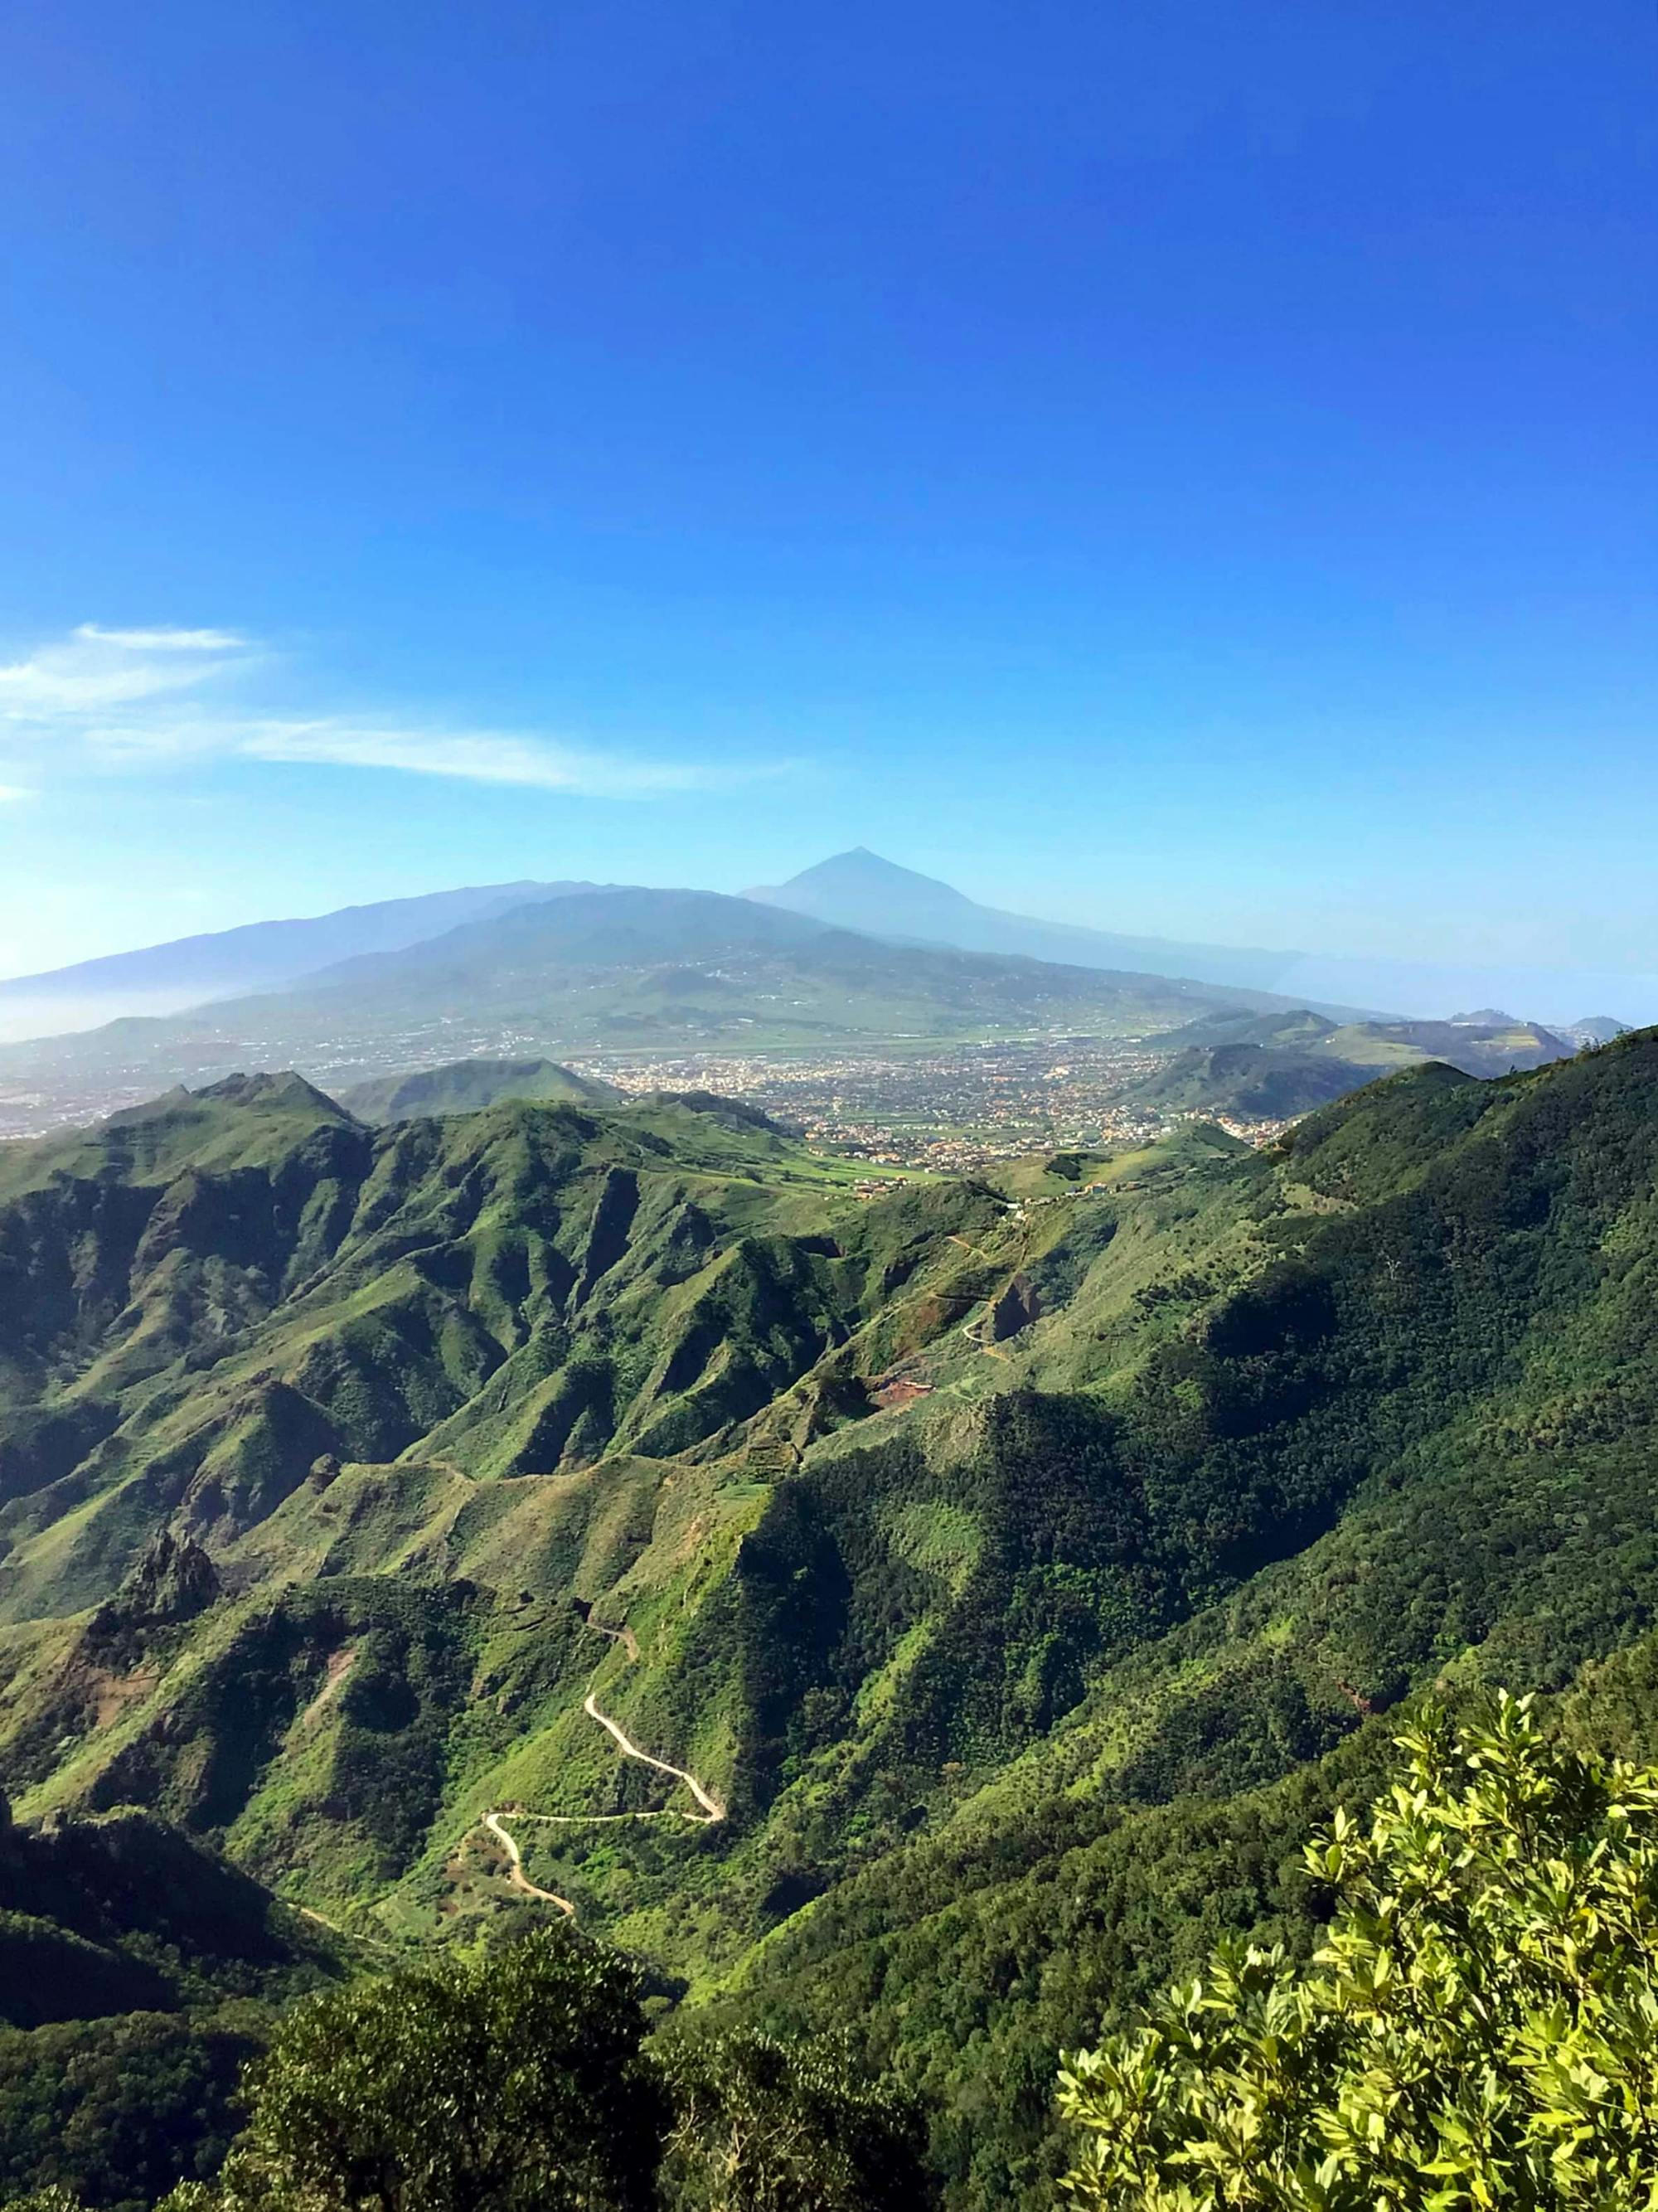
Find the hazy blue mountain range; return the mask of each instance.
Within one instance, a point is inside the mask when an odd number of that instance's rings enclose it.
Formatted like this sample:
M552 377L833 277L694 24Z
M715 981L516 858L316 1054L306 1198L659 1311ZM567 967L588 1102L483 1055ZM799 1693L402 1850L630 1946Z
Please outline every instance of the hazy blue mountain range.
M1456 1019L1459 1008L1485 1000L1540 1011L1577 1042L1604 1041L1626 1024L1609 1015L1566 1019L1559 1009L1599 999L1658 1015L1658 978L1323 957L1293 950L1230 946L1093 929L1002 911L975 902L951 886L858 848L812 866L780 886L756 889L748 899L884 939L1254 990L1339 1013L1382 1009ZM213 1001L293 985L356 958L402 951L524 906L602 889L588 883L529 880L355 906L315 918L254 923L0 981L0 1039L43 1038L127 1017L161 1017Z
M331 1088L469 1058L547 1058L615 1052L896 1049L1054 1034L1131 1037L1176 1026L1201 1014L1272 1008L1266 995L1220 986L878 939L762 903L701 891L623 888L568 891L458 927L421 944L355 957L283 992L222 1000L167 1019L121 1021L88 1033L0 1047L0 1081L88 1113L181 1083L195 1088L241 1069L292 1065Z
M353 906L315 918L263 921L75 963L66 967L0 981L0 1037L44 1036L131 1015L161 1015L230 995L276 988L355 956L398 950L465 923L590 885L523 881Z
M865 933L1075 965L1224 984L1336 1009L1388 1009L1454 1019L1464 1006L1520 1004L1582 1042L1605 1041L1628 1024L1611 1015L1567 1018L1561 1009L1597 999L1622 1005L1632 1014L1658 1013L1658 976L1592 973L1564 967L1523 969L1318 956L1293 949L1230 946L1090 928L1003 911L975 902L951 886L858 848L811 866L780 886L756 888L746 896ZM584 882L527 880L353 906L317 918L255 923L0 981L0 1037L39 1036L130 1014L161 1014L226 996L285 985L355 957L401 950L519 905L601 888Z
M981 905L940 880L902 866L860 847L811 866L780 886L755 888L748 896L838 925L879 935L1068 963L1183 977L1275 993L1300 956L1294 953L1180 942L1043 921Z
M756 889L749 895L847 926L892 935L1108 968L1123 968L1268 991L1299 1004L1451 1018L1465 1006L1516 1004L1564 1027L1568 1007L1599 1001L1620 1005L1632 1020L1658 1019L1658 974L1605 973L1534 963L1429 963L1380 957L1328 956L1301 950L1227 946L1118 933L1043 921L981 905L947 885L859 848L809 868L780 886ZM1611 1021L1613 1034L1625 1023Z
M308 921L255 925L0 984L0 1034L57 1017L70 1031L0 1043L0 1130L21 1134L131 1103L174 1083L197 1086L240 1069L292 1063L336 1091L465 1060L548 1060L621 1052L878 1051L1051 1036L1145 1037L1213 1018L1224 1029L1171 1040L1176 1048L1254 1045L1351 1063L1356 1083L1375 1070L1436 1056L1473 1073L1503 1073L1618 1033L1618 1020L1594 1016L1551 1030L1485 1008L1448 1022L1369 1019L1335 997L1298 1002L1243 981L1298 973L1297 957L1114 935L1003 914L862 849L823 863L780 889L739 900L706 891L527 881L366 906ZM1294 1112L1330 1096L1329 1074L1230 1053L1219 1068L1193 1064L1174 1083L1193 1108L1240 1111L1246 1094ZM1332 1024L1322 1037L1254 1035L1224 1025L1255 1015ZM94 1029L82 1024L112 1004L125 1012ZM457 1104L487 1103L475 1075ZM1146 1096L1174 1103L1161 1073Z

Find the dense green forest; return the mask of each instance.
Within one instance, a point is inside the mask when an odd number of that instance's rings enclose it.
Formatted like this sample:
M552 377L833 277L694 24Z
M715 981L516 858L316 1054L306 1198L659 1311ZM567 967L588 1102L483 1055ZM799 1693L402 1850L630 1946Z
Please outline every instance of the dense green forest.
M0 1863L8 1989L53 1988L58 2009L11 2006L0 2057L7 2189L62 2180L93 2205L140 2205L216 2166L236 2124L228 2087L307 1985L483 1958L550 1921L634 1960L650 2041L711 2033L817 2052L925 2118L928 2166L953 2206L1045 2203L1070 2154L1054 2104L1059 2055L1116 2027L1230 1931L1309 1956L1332 1909L1304 1868L1308 1835L1379 1792L1401 1723L1429 1692L1457 1710L1497 1684L1544 1692L1547 1727L1582 1747L1649 1754L1655 1729L1653 1273L1658 1260L1658 1036L1647 1034L1491 1083L1428 1065L1325 1107L1261 1154L1198 1127L1141 1152L1028 1163L981 1182L912 1182L872 1199L752 1115L708 1101L528 1102L372 1127L294 1078L240 1079L0 1156L0 1773L17 1815ZM90 2146L54 2169L46 2139Z

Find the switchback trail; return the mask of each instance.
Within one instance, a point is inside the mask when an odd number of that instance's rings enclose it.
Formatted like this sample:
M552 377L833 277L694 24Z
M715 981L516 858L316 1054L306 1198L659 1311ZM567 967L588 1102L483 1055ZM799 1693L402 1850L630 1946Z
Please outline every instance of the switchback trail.
M523 1893L554 1905L573 1919L575 1916L575 1908L568 1900L531 1882L523 1872L520 1849L515 1838L501 1826L499 1814L493 1811L483 1817L483 1824L504 1847L508 1859L508 1879L511 1885Z
M583 1711L612 1737L623 1755L683 1783L700 1808L694 1812L674 1807L610 1814L550 1814L502 1807L484 1815L482 1823L506 1849L509 1862L508 1880L520 1892L551 1903L574 1918L576 1909L567 1899L534 1885L523 1872L521 1848L502 1823L503 1817L548 1825L583 1825L657 1819L677 1819L697 1825L713 1825L726 1819L726 1806L691 1772L641 1750L621 1726L598 1706L595 1693L590 1689L584 1701ZM636 1640L629 1629L613 1630L589 1623L595 1632L624 1645L632 1659L639 1656Z
M988 1310L980 1319L963 1325L961 1334L975 1348L994 1358L1007 1361L1010 1356L1002 1346L986 1338L978 1332L989 1325L993 1317Z
M726 1808L693 1774L640 1750L618 1723L598 1710L593 1692L590 1692L584 1702L584 1711L611 1735L625 1756L683 1781L701 1808L701 1814L681 1813L678 1817L712 1825L726 1819Z

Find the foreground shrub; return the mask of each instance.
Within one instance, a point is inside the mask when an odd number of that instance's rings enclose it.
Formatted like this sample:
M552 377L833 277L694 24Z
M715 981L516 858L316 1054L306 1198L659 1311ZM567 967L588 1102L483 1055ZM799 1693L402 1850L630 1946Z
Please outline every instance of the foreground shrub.
M673 2112L663 2174L665 2201L678 2212L918 2212L933 2201L934 2191L923 2162L924 2130L917 2107L885 2087L860 2081L830 2050L786 2046L761 2034L732 2033L672 2044L661 2061Z
M659 2204L684 2212L920 2212L934 2196L922 2162L920 2118L910 2104L855 2078L835 2053L743 2033L674 2039L660 2055L641 2050L645 2025L631 1969L566 1929L552 1928L486 1958L392 1974L301 2004L282 2021L268 2053L246 2075L248 2122L216 2185L183 2184L161 2212L642 2212ZM75 2212L69 2200L28 2212Z
M667 2115L659 2086L639 2051L645 2027L634 1976L623 1963L555 1929L483 1960L392 1975L301 2004L288 2015L248 2079L249 2126L228 2160L222 2191L227 2212L303 2206L329 2212L370 2206L381 2212L641 2212L652 2204Z
M1060 2107L1082 2138L1065 2186L1079 2207L1149 2212L1464 2212L1464 2208L1516 2207L1530 2212L1658 2212L1658 1773L1580 1758L1541 1739L1527 1701L1504 1697L1485 1723L1455 1732L1437 1715L1400 1739L1406 1771L1363 1827L1343 1814L1306 1852L1309 1872L1335 1892L1340 1909L1310 1969L1291 1968L1281 1949L1223 1948L1205 1978L1172 1990L1134 2031L1064 2060Z

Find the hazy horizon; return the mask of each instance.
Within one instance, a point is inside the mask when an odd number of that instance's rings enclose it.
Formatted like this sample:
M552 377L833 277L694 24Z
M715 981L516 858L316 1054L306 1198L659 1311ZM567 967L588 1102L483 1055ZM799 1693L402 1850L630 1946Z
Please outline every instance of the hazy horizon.
M1658 1023L1658 975L1452 963L1410 963L1357 956L1321 955L1304 947L1238 947L1284 954L1285 967L1269 986L1277 995L1323 1003L1333 1001L1394 1014L1443 1019L1484 1007L1498 1006L1521 1018L1564 1024L1604 1015L1632 1024ZM89 1030L118 1019L157 1018L244 994L237 986L215 989L101 990L85 988L11 995L0 989L0 1044ZM320 917L248 915L239 926ZM1036 911L1029 919L1066 923L1068 917ZM106 954L150 949L147 946L106 946ZM428 883L417 888L427 894L456 887ZM652 888L707 888L682 882ZM0 975L0 987L28 979ZM970 886L957 884L950 887L976 897Z

